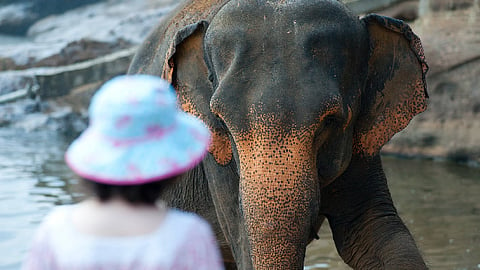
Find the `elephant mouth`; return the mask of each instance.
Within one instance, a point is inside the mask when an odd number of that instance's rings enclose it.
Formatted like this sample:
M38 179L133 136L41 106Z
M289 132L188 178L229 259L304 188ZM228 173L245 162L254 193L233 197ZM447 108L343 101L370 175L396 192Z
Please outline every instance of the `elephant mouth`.
M317 158L316 174L317 172L317 180L319 184L320 188L322 188L326 186L332 182L337 178L340 173L335 169L337 166L330 164L325 164L324 162L320 161Z

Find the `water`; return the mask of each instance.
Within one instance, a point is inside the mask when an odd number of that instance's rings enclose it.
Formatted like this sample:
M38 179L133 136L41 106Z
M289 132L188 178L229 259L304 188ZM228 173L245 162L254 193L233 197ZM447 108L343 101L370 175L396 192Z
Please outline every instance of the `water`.
M478 200L480 192L480 170L455 164L413 160L406 160L384 157L383 162L393 199L401 217L407 225L412 233L428 264L431 269L460 270L480 269L480 200ZM315 242L308 248L306 265L312 265L311 269L350 269L341 260L332 247L331 233L327 226L322 226L320 236L322 240ZM314 266L319 263L324 265Z
M394 200L401 216L411 230L431 269L480 269L480 200L477 199L480 193L480 170L453 164L413 160L404 160L384 157L384 164ZM27 133L20 131L0 129L0 270L11 270L18 269L35 229L48 211L55 205L68 204L78 200L82 195L75 192L77 182L74 175L67 169L63 162L63 153L68 143L65 139L50 132ZM305 269L349 269L341 260L335 250L328 225L324 224L319 234L321 238L308 247Z
M19 269L20 262L25 253L35 228L46 214L54 205L72 203L74 199L74 193L69 192L69 186L75 182L73 174L66 168L63 162L63 152L67 143L60 137L53 133L45 132L32 133L26 134L22 131L0 129L0 270Z

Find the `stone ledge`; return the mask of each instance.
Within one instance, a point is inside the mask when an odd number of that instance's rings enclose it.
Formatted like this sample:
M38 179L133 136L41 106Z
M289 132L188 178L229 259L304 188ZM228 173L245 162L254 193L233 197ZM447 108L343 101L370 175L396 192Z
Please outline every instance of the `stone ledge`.
M10 71L0 72L0 80L6 81L10 81L11 83L0 86L0 93L6 93L0 97L0 102L6 102L30 95L38 96L41 100L58 97L66 95L74 88L84 85L105 80L120 74L125 74L137 47L133 47L91 60L66 66L58 67L33 68L19 71Z
M380 10L401 2L408 1L406 0L355 0L353 1L345 1L347 6L351 9L353 13L358 14L364 14Z

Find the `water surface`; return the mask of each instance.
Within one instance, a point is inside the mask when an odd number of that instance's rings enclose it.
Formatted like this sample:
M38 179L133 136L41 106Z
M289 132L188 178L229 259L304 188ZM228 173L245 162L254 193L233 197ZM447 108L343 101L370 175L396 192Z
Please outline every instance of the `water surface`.
M480 181L480 170L453 164L428 161L406 160L384 157L384 165L394 201L401 216L413 234L431 269L480 269ZM77 180L62 161L68 141L52 132L25 133L21 131L0 128L0 270L12 270L19 269L21 260L25 254L34 231L44 216L56 205L73 203L83 196L78 191ZM327 223L321 228L320 235L321 239L313 242L308 248L305 269L349 269L337 255Z
M471 168L461 165L444 162L399 159L390 157L383 157L383 163L394 202L401 217L412 233L427 262L430 269L460 270L473 269L480 269L480 169ZM328 226L322 226L320 234L321 240L313 242L307 250L306 269L351 269L343 263L335 251L331 233Z
M20 130L0 129L0 269L19 269L20 262L25 253L35 228L46 214L55 205L73 203L72 193L67 189L74 180L73 175L66 167L63 162L63 154L66 144L65 140L54 133L46 132L26 133Z

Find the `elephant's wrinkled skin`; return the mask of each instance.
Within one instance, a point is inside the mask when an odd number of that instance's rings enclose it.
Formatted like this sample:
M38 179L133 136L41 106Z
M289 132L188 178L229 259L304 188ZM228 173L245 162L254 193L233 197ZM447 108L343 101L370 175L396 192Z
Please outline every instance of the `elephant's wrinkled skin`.
M415 115L426 109L425 75L427 68L419 40L403 22L374 14L360 19L350 13L340 2L324 0L209 0L186 2L161 23L145 42L133 60L129 73L144 73L161 75L175 85L183 109L201 118L210 128L214 135L209 154L203 163L166 192L167 200L174 206L196 212L208 219L216 230L225 261L236 262L238 269L302 269L306 245L314 238L324 218L328 218L338 252L349 265L356 269L426 269L425 265L409 232L400 219L391 200L378 151L397 132L403 129Z

